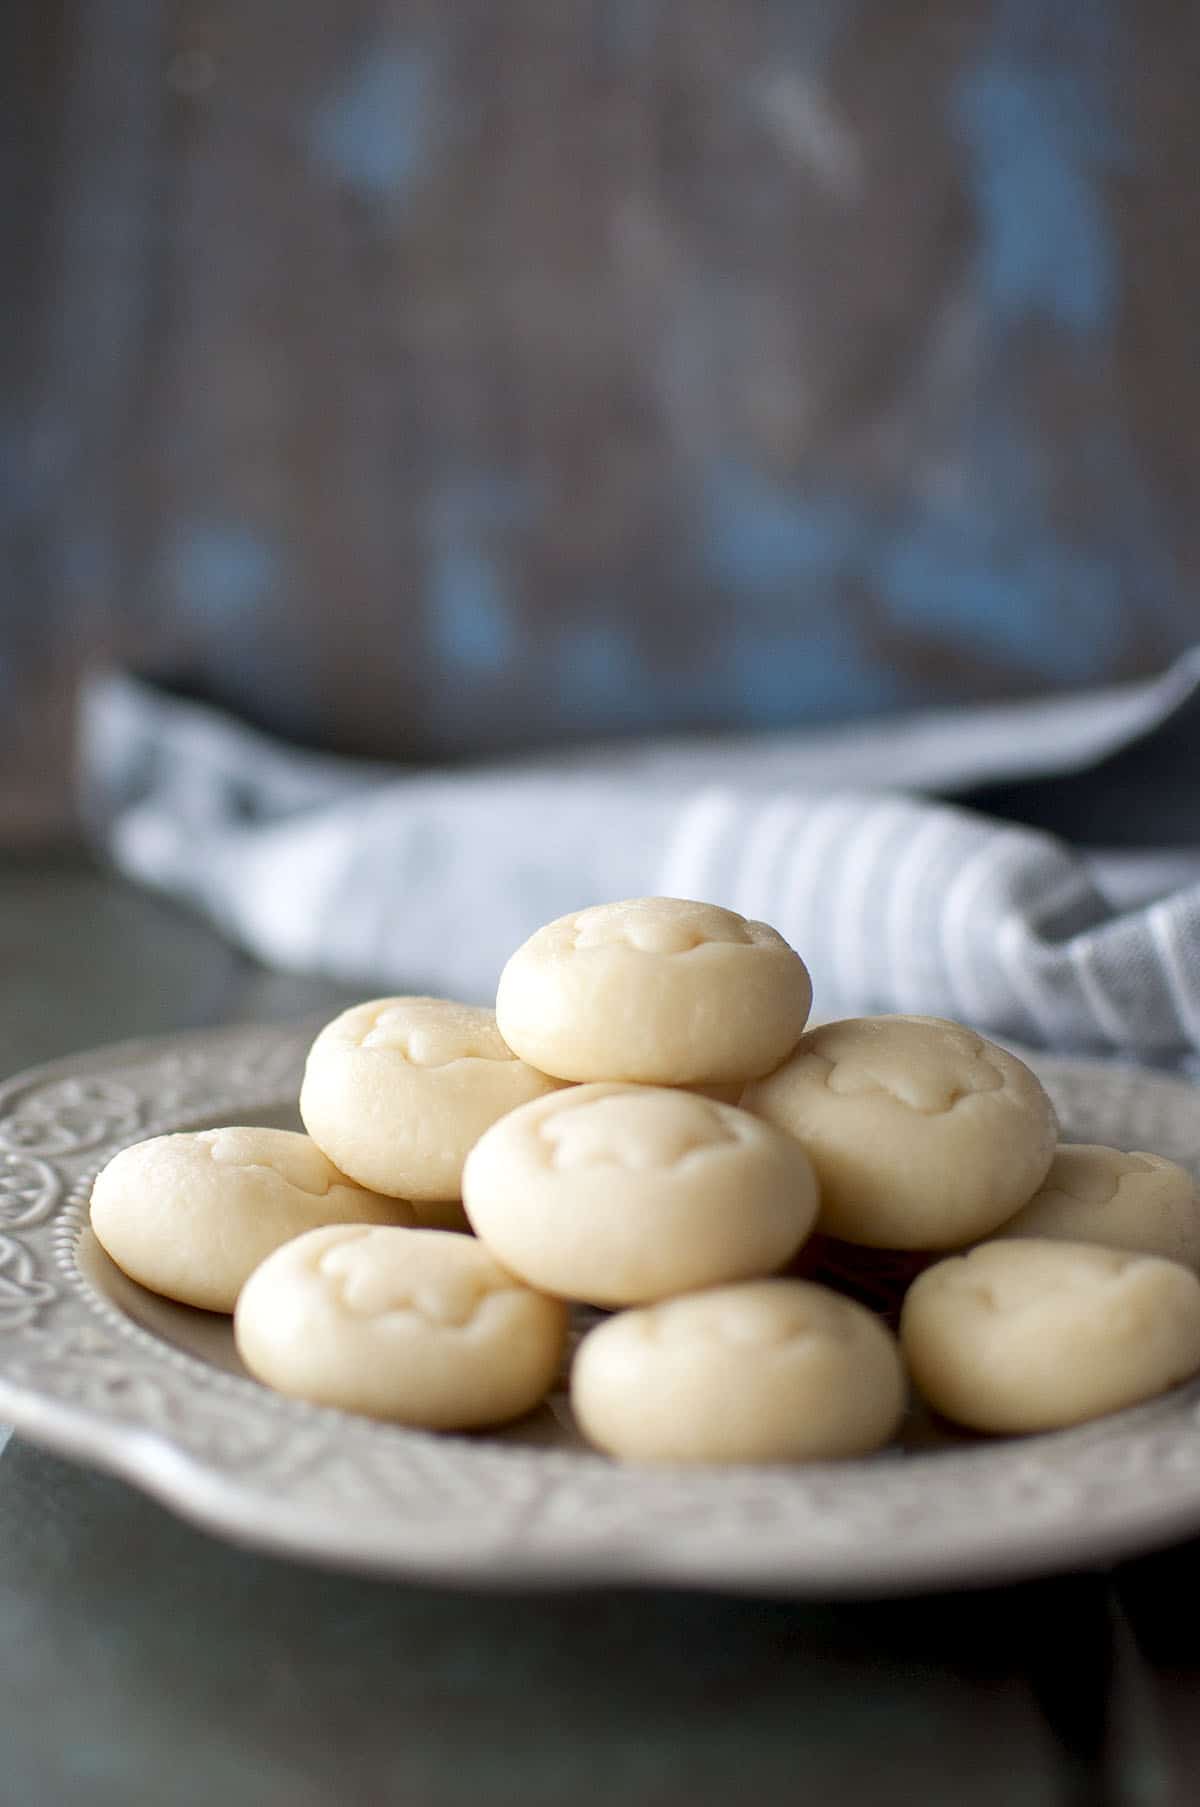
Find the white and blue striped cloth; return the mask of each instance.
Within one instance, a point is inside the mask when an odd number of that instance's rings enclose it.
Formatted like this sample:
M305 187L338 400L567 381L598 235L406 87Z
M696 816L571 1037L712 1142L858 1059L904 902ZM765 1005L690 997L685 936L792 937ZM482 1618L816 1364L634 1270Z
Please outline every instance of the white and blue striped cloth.
M470 770L406 773L285 749L226 717L114 673L95 679L84 697L81 776L86 813L117 866L143 882L193 902L264 962L331 974L369 990L425 988L486 1001L507 954L541 922L599 899L656 893L711 899L775 924L811 965L821 1016L899 1010L948 1015L1033 1045L1119 1054L1159 1064L1200 1067L1200 647L1156 680L1085 695L750 739L640 743ZM1076 796L1087 842L984 813L988 797L1019 795L1032 823Z

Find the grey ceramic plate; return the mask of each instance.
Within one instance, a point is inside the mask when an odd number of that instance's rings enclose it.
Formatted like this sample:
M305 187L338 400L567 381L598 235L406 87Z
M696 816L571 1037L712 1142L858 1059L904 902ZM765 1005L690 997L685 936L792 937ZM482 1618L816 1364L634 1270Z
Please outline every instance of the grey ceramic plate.
M226 1031L106 1049L24 1075L0 1088L0 1416L47 1445L121 1474L211 1530L251 1544L334 1566L484 1585L656 1582L786 1594L872 1593L994 1581L1102 1560L1200 1529L1200 1382L1077 1431L994 1443L940 1442L916 1419L903 1445L870 1460L799 1468L659 1471L616 1466L580 1447L561 1393L539 1414L500 1436L463 1438L408 1431L281 1399L242 1373L226 1321L159 1300L127 1281L107 1260L87 1229L87 1199L94 1174L116 1148L154 1133L224 1122L291 1123L308 1028ZM1057 1103L1067 1137L1155 1149L1200 1170L1200 1095L1192 1085L1126 1069L1048 1059L1036 1062Z

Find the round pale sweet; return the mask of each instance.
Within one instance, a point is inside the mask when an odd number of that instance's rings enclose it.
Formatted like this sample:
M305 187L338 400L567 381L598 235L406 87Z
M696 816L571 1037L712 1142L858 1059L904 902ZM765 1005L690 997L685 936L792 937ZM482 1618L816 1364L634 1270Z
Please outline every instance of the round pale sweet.
M1200 1370L1200 1280L1178 1263L1077 1242L1000 1239L929 1268L909 1289L901 1316L901 1340L915 1384L938 1412L962 1425L985 1432L1028 1433L1070 1426L1153 1397Z
M1026 1206L1002 1226L1003 1237L1035 1237L1081 1241L1158 1255L1200 1271L1200 1205L1194 1180L1186 1170L1164 1157L1144 1152L1125 1153L1109 1147L1086 1144L1060 1144L1043 1185Z
M495 1124L472 1149L464 1170L464 1202L473 1227L502 1263L531 1284L553 1294L611 1306L645 1302L692 1289L770 1273L793 1255L812 1225L818 1201L811 1166L798 1143L743 1111L685 1091L593 1083L536 1100Z
M347 1009L318 1034L308 1057L300 1098L300 1113L310 1135L338 1166L364 1186L415 1202L452 1202L460 1199L462 1167L467 1151L486 1129L510 1110L557 1087L558 1083L517 1058L502 1039L492 1011L427 997L392 997L367 1002Z
M497 997L497 1020L507 1043L536 1068L572 1081L618 1081L657 1084L735 1083L770 1072L796 1044L807 1022L812 989L805 964L774 929L714 905L669 898L645 898L590 907L544 926L513 954L502 972Z
M378 1196L345 1178L306 1134L262 1127L232 1127L160 1136L127 1148L113 1158L95 1180L91 1200L91 1223L96 1237L113 1260L133 1279L159 1294L212 1311L231 1312L241 1286L254 1268L280 1245L310 1229L334 1223L412 1224L415 1220L405 1201Z
M741 1105L797 1137L812 1159L821 1186L821 1231L843 1241L876 1247L917 1250L956 1248L990 1233L1027 1202L1046 1176L1058 1138L1052 1102L1032 1072L1013 1055L957 1024L932 1018L897 1015L835 1021L812 1030L778 1071L746 1089Z
M583 1433L600 1448L627 1460L682 1463L752 1463L833 1459L862 1455L885 1444L897 1429L906 1405L905 1375L896 1340L867 1309L822 1287L798 1280L770 1279L719 1288L616 1315L589 1333L578 1348L571 1377L572 1406Z
M324 1405L432 1429L469 1429L505 1422L533 1408L547 1393L560 1366L567 1326L566 1306L520 1285L475 1239L435 1230L340 1226L308 1232L271 1255L251 1276L238 1299L234 1328L238 1351L251 1374L281 1392Z

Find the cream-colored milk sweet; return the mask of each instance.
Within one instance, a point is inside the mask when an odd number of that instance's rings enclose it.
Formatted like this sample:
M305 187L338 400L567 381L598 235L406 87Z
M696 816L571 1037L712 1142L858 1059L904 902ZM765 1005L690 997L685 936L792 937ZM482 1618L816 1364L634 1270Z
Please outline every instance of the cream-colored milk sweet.
M1076 1242L1030 1239L998 1239L930 1267L908 1290L901 1316L901 1340L913 1380L933 1408L958 1424L984 1432L1032 1433L1077 1424L1155 1396L1200 1371L1200 1280L1183 1265L1163 1259Z
M1044 1180L1056 1147L1058 1126L1051 1101L1035 1075L1018 1058L959 1024L932 1018L898 1015L830 1021L809 1032L779 1070L745 1090L741 1105L798 1138L816 1167L821 1193L820 1230L845 1242L907 1250L954 1248L989 1234L1026 1204Z
M662 1085L733 1084L770 1072L796 1044L807 1022L812 989L805 964L774 929L716 905L654 897L593 906L547 924L515 952L502 971L497 997L497 1022L508 1045L539 1070L573 1081L615 1081Z
M768 1274L785 1262L801 1244L816 1217L817 1195L810 1164L795 1140L739 1109L680 1090L599 1083L562 1090L515 1110L485 1133L466 1159L463 1201L474 1229L502 1263L531 1284L557 1295L609 1306L639 1303L709 1285Z
M562 1356L567 1325L566 1307L518 1283L475 1239L435 1230L340 1226L304 1234L272 1255L249 1278L238 1299L234 1325L238 1351L250 1372L275 1389L311 1402L430 1429L472 1429L508 1421L537 1406L554 1381Z
M413 1224L416 1218L404 1200L379 1196L348 1179L305 1134L263 1127L231 1127L159 1136L124 1149L107 1164L95 1181L91 1201L91 1227L108 1254L130 1277L157 1293L208 1310L231 1313L239 1290L249 1273L278 1246L310 1229L336 1223Z
M907 1401L904 1369L895 1339L870 1311L822 1287L798 1280L772 1279L721 1287L618 1314L591 1331L580 1344L572 1371L570 1398L583 1433L600 1448L627 1460L668 1463L755 1463L833 1459L862 1455L885 1444L897 1429Z
M462 1167L468 1149L491 1124L518 1105L557 1089L559 1083L520 1060L502 1040L492 1011L428 997L392 997L365 1002L342 1013L319 1033L309 1054L300 1097L300 1113L310 1135L343 1171L373 1190L410 1199L416 1205L453 1203L460 1199ZM445 1214L434 1214L430 1227L441 1227Z
M1088 1144L1059 1144L1042 1187L1027 1204L1001 1227L1003 1237L1034 1237L1073 1240L1159 1255L1200 1271L1200 1201L1193 1178L1185 1169L1162 1156Z

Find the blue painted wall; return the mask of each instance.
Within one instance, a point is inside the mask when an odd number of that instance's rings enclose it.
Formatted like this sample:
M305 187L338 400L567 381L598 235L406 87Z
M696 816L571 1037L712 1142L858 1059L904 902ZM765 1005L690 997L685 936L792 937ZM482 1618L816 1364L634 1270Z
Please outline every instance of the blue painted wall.
M37 295L25 305L38 352L0 417L4 531L33 557L0 600L0 692L12 694L58 650L111 644L302 737L426 758L652 729L779 727L980 696L1088 684L1153 668L1195 636L1200 534L1193 499L1200 384L1190 344L1200 267L1171 253L1195 237L1197 20L1166 0L845 0L784 7L767 0L568 0L542 11L368 0L349 10L310 0L158 5L81 8L61 68Z

